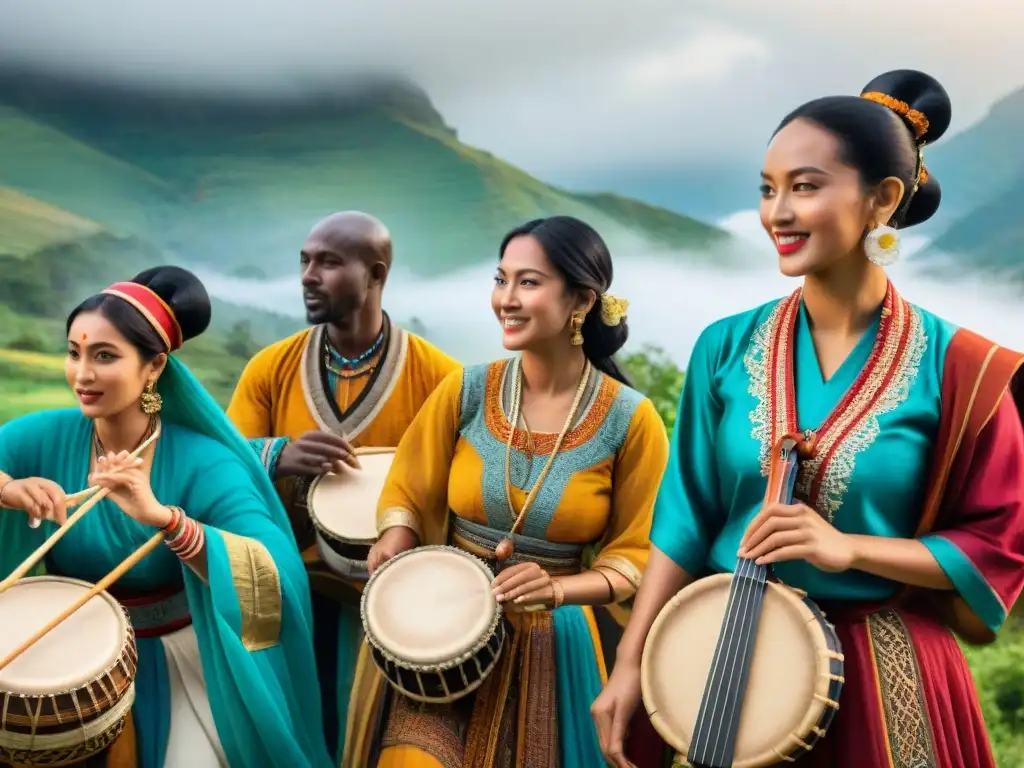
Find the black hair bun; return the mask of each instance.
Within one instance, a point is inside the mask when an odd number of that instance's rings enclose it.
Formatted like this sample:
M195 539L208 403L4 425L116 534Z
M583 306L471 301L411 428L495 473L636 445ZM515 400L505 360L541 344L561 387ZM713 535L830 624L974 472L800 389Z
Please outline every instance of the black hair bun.
M212 314L211 300L205 287L199 279L188 270L175 266L160 266L145 270L134 277L131 282L147 287L155 293L171 308L182 331L183 341L194 339L206 331L210 325Z
M925 180L921 182L916 192L911 199L903 218L903 226L906 227L918 225L931 218L937 211L941 202L941 186L935 178L929 175Z
M862 89L862 95L873 92L881 93L894 99L906 103L910 108L923 114L929 123L923 136L917 138L917 143L934 143L947 131L951 120L951 100L946 90L936 79L925 73L915 70L903 69L890 71L875 78Z

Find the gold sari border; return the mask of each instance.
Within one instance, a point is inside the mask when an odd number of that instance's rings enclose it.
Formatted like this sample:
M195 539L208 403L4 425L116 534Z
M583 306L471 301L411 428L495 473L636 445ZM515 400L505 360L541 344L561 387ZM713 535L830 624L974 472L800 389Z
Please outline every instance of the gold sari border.
M250 651L264 650L278 644L281 630L283 606L280 578L276 565L266 547L256 540L219 530L224 543L241 614L241 637L244 647Z
M412 529L421 543L424 541L422 527L417 517L412 511L398 507L393 507L385 510L378 518L378 535L382 535L386 531L391 528L403 526Z
M597 558L591 566L593 568L605 568L614 571L625 578L632 585L634 594L640 584L642 576L642 572L634 563L624 556L615 554L603 555L599 554ZM632 595L627 595L620 597L617 593L616 598L620 601L627 598Z

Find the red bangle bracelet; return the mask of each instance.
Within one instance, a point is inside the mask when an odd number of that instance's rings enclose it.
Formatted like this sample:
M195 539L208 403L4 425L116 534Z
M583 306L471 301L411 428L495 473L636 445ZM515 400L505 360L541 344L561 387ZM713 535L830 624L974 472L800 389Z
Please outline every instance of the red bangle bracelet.
M171 513L171 518L167 525L161 528L160 530L169 535L173 534L181 521L184 513L178 507L170 506L168 508Z

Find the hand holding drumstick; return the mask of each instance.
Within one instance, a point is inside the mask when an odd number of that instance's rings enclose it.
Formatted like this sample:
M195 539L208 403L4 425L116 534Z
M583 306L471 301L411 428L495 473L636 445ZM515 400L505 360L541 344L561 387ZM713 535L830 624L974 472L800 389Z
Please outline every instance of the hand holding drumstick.
M37 527L41 520L52 520L62 526L66 521L69 498L58 484L48 479L36 477L17 480L11 480L3 486L2 500L4 508L26 511L33 527Z

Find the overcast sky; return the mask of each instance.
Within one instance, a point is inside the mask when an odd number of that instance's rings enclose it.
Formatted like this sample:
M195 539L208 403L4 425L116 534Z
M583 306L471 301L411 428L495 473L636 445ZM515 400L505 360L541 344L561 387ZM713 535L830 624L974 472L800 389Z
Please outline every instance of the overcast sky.
M854 3L793 0L518 0L511 2L467 0L1 0L0 5L0 51L19 60L145 83L270 90L291 89L304 82L343 80L361 72L394 71L416 79L463 138L548 179L619 168L640 169L697 160L719 161L763 147L780 116L806 99L828 93L855 92L877 73L900 66L922 69L938 76L953 96L955 129L977 120L993 101L1024 83L1020 51L1024 28L1024 1L977 0L974 4L917 0L858 0Z

